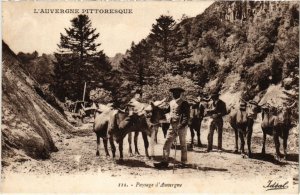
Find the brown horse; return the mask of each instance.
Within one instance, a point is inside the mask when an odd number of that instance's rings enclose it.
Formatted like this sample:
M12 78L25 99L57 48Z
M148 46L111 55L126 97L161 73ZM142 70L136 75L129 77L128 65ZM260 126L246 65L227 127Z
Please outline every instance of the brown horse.
M150 140L151 151L150 155L154 157L154 146L156 142L157 144L157 138L158 128L160 127L161 123L165 118L164 112L165 100L164 98L163 100L159 101L152 102L149 104L141 103L135 100L132 101L134 102L130 102L129 105L135 109L132 110L142 111L145 116L147 117L147 121L151 129L151 133ZM146 134L142 132L142 136L143 138L146 155L148 157L149 157L148 152L149 143L148 138ZM134 137L134 144L135 154L140 155L138 148L138 138L139 132L135 132ZM132 157L132 154L133 156L131 144L132 146L132 133L129 133L128 135L129 149L129 153Z
M247 138L248 153L248 157L251 158L252 154L251 149L251 140L253 129L254 120L257 118L257 115L261 110L260 106L254 101L250 101L248 102L244 102L245 105L239 109L232 112L231 111L230 118L230 124L234 130L235 134L235 153L238 153L238 137L240 137L241 144L240 149L243 156L245 153L244 148L245 142L245 138Z
M279 137L283 139L284 158L286 159L287 153L287 143L289 132L289 131L292 127L291 118L291 109L296 103L295 101L292 105L288 106L281 106L277 108L273 107L269 105L263 108L262 115L262 123L261 125L263 133L263 139L262 154L265 154L265 147L266 135L270 135L273 136L276 152L276 154L275 158L279 160L281 158L280 147Z
M116 110L110 107L104 107L103 105L104 109L99 108L99 112L95 113L95 119L94 123L93 130L96 134L97 138L97 150L96 154L98 157L99 153L100 139L101 137L103 139L106 155L109 156L109 153L107 147L107 141L109 140L111 146L113 157L115 157L116 147L115 149L114 141L116 141L119 145L120 159L123 159L123 140L126 135L130 132L138 132L140 131L145 133L150 136L151 132L147 122L145 116L141 115L138 113L134 113L130 114L126 112L120 110ZM148 153L148 151L145 152Z
M200 137L200 133L201 125L203 118L205 114L205 110L207 107L207 103L206 101L196 102L194 100L194 103L190 103L190 115L189 124L188 124L191 134L191 143L190 147L192 148L194 145L194 141L195 131L197 135L197 145L198 147L202 147L202 145Z

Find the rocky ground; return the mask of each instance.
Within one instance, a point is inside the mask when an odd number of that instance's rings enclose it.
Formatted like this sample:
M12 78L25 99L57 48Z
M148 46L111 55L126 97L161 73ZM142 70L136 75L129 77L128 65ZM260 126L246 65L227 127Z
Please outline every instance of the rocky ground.
M183 169L176 167L174 173L172 168L165 170L155 170L152 162L159 161L161 157L164 140L162 132L158 134L158 143L155 147L155 151L157 155L154 160L150 160L144 156L143 142L141 138L138 143L141 155L130 157L128 154L128 144L126 140L124 143L124 162L105 156L103 143L101 143L100 157L95 156L96 150L96 137L91 130L91 123L80 127L83 133L70 136L66 134L55 143L59 150L58 152L52 153L50 159L41 161L28 158L18 162L15 162L3 167L2 173L3 183L3 188L9 191L10 181L21 182L19 189L36 191L39 186L30 188L31 185L26 184L27 178L38 183L41 182L40 187L47 184L56 185L48 191L75 190L74 188L68 188L68 182L74 181L75 179L83 182L81 178L92 179L96 184L97 188L90 188L87 186L76 185L78 189L85 189L85 191L93 191L104 185L108 186L112 184L114 190L123 190L119 181L128 182L129 187L125 190L137 190L139 182L147 181L153 184L154 181L183 182L184 187L190 186L188 189L181 187L180 190L189 191L235 192L266 191L262 186L267 185L269 180L276 182L288 182L288 188L281 192L297 192L298 180L292 177L297 177L298 169L298 148L289 148L289 155L287 160L277 161L273 158L274 150L274 145L270 136L267 140L266 155L260 155L262 141L261 134L259 129L254 129L252 149L254 156L252 159L243 158L238 154L233 154L234 144L233 134L228 130L224 132L223 139L223 145L224 151L220 153L215 150L209 153L205 152L207 140L207 128L204 123L201 137L204 147L196 147L188 152L188 167ZM175 164L180 161L180 150L177 151ZM140 190L148 190L149 186L139 189ZM171 150L171 157L174 157L174 150ZM112 181L107 185L104 181ZM215 134L215 145L216 143L217 134ZM58 185L53 183L54 181L58 182ZM221 185L210 185L213 183ZM45 186L41 189L48 189ZM223 185L230 186L225 188ZM167 178L176 178L176 180L172 179ZM188 140L190 135L188 132ZM21 175L23 179L19 179ZM88 182L92 187L92 183ZM35 180L37 176L39 179Z

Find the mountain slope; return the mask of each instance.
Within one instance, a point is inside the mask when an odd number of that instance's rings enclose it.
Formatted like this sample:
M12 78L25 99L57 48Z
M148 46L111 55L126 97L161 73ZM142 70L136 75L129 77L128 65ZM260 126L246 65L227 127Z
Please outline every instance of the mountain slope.
M50 157L50 153L58 150L54 143L59 139L59 137L73 131L74 127L65 120L64 116L46 102L36 91L41 91L38 83L37 83L27 75L21 67L17 57L3 41L2 44L2 71L3 69L2 78L3 76L2 85L2 160L5 161L9 159L27 158L26 155L33 158L40 159L45 159Z
M56 60L54 55L48 54L42 54L40 57L38 53L36 51L32 53L33 54L20 52L17 55L20 60L22 68L33 78L39 83L42 85L48 85L53 84L54 80L53 82L54 66L53 61L55 61Z
M265 102L267 99L262 97L270 87L277 86L282 91L286 90L293 95L289 98L288 104L294 101L298 101L299 76L299 2L290 1L286 2L240 1L217 1L196 17L184 19L174 28L182 34L181 42L187 45L182 53L192 51L190 56L178 62L181 66L184 77L186 75L210 92L216 89L221 90L221 94L230 97L236 97L235 99L229 98L230 104L238 105L238 101L241 96L245 99L254 99L259 102L263 98Z

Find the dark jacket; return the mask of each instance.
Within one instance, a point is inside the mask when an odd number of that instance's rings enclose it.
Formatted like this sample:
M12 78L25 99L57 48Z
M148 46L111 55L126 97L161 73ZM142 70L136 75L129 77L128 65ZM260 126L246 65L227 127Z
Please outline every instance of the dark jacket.
M213 101L212 106L213 104L213 110L212 108L209 112L209 114L213 116L213 118L216 118L223 119L221 118L227 114L227 111L225 102L223 102L223 101L219 99L215 104Z

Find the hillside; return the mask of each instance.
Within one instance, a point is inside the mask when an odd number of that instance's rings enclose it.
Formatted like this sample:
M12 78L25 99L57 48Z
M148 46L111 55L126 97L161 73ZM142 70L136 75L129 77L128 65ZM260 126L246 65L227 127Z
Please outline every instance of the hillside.
M111 63L112 68L117 70L119 69L120 63L124 57L124 54L118 53L113 57L109 58L110 63Z
M39 55L36 51L32 53L28 53L18 52L17 56L21 63L21 66L25 71L28 74L40 84L46 86L47 86L53 83L54 66L53 61L57 60L53 57L55 56L50 54L45 54Z
M195 80L199 79L205 82L205 79L199 77L199 75L209 75L208 80L215 82L215 86L209 87L220 87L223 89L230 87L224 83L226 76L236 74L239 79L235 81L238 85L235 90L250 91L249 98L253 97L270 86L280 84L286 89L293 89L298 90L298 84L297 80L299 60L298 56L299 50L299 4L296 2L229 2L216 2L212 5L202 14L182 21L177 27L184 36L184 41L188 41L188 49L193 51L191 57L183 60L186 70L192 72ZM293 80L292 86L286 86L284 82L285 77ZM192 66L196 66L196 70L190 70ZM203 74L203 71L208 74Z
M217 1L207 8L203 13L191 18L184 18L171 29L176 41L170 45L165 45L166 49L162 52L163 46L158 39L153 39L153 29L147 37L128 51L129 55L125 57L121 71L134 86L138 84L144 85L146 89L157 86L174 70L178 70L181 76L191 79L195 84L209 92L219 89L225 99L229 97L228 101L229 105L237 106L240 96L247 100L254 99L259 102L263 99L265 101L270 101L263 97L269 88L276 86L281 92L290 94L282 103L290 104L294 101L298 101L299 80L298 76L299 56L299 3L292 1L286 2L240 1ZM168 20L166 16L161 16L157 21ZM142 64L140 59L147 59L151 60ZM151 95L155 90L144 92ZM158 33L156 37L162 37L163 33ZM161 58L164 53L168 61ZM165 39L172 42L172 36ZM182 82L176 84L185 86ZM147 49L142 51L138 47ZM163 79L152 79L154 77ZM272 98L283 98L276 96Z
M6 43L2 42L2 80L2 162L4 166L14 161L21 161L29 157L37 159L46 159L50 157L51 153L58 151L56 144L58 140L75 130L73 126L69 124L61 113L46 102L43 98L45 96L39 84L28 75L24 71L20 62L15 54L10 49Z

